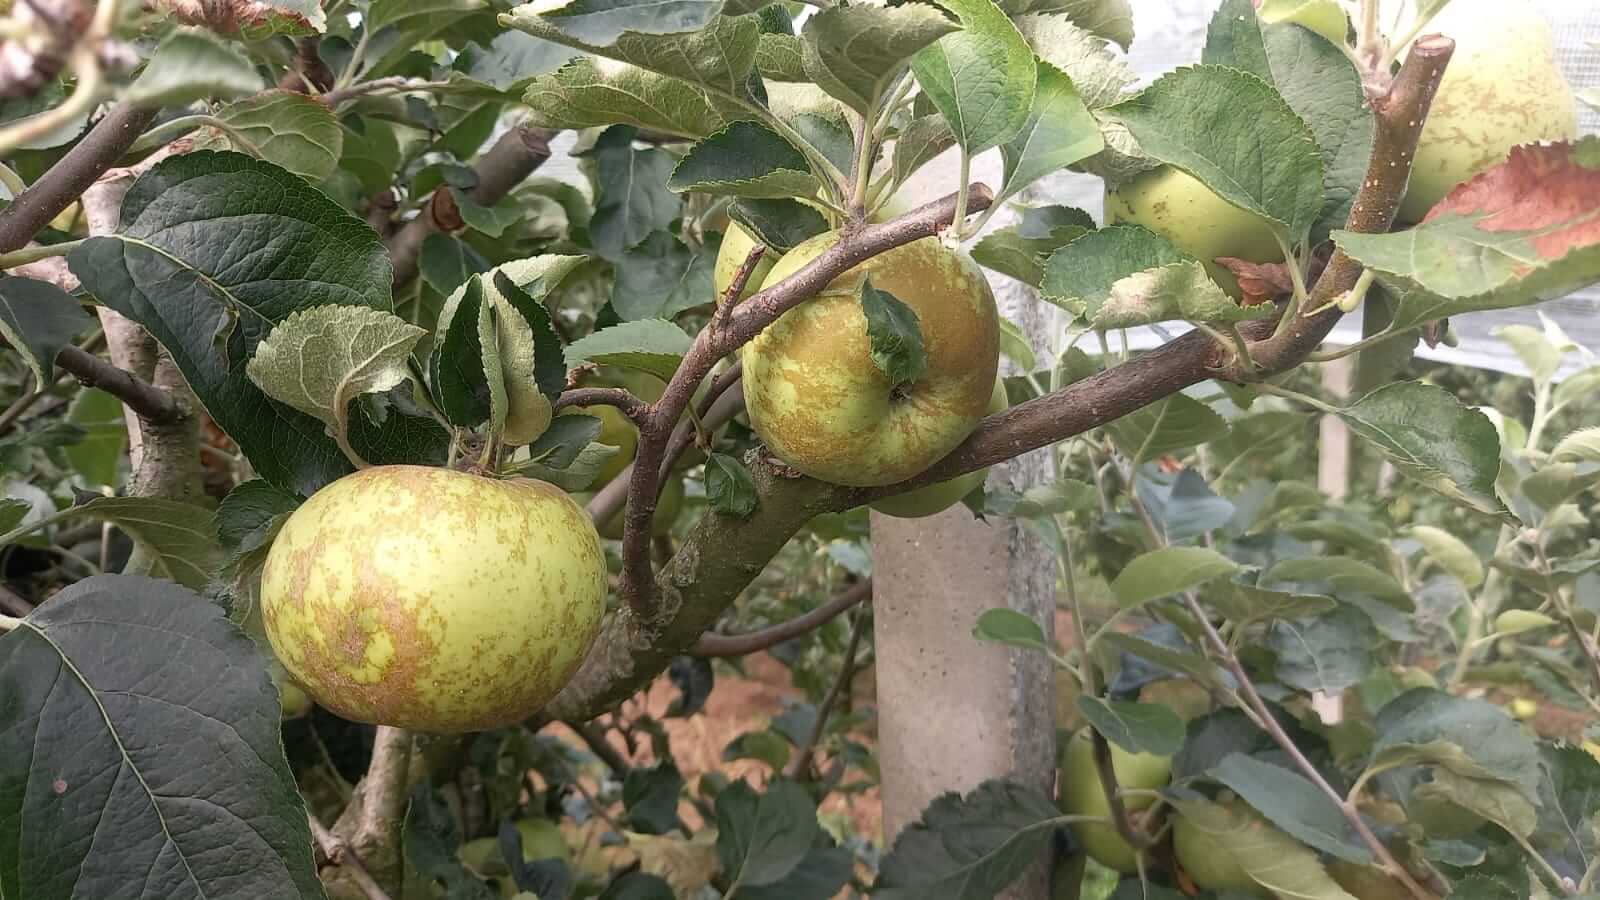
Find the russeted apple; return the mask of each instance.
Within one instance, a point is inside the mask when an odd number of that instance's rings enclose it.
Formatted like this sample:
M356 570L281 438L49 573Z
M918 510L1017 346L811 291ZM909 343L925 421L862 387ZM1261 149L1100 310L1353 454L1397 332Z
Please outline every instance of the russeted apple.
M985 468L907 492L880 499L871 504L872 509L899 518L919 518L934 515L956 504L984 483L989 468ZM997 378L985 416L994 415L1009 408L1009 402L1003 379Z
M919 473L950 452L971 433L989 405L998 364L999 328L994 298L986 278L971 259L931 237L917 240L869 259L835 279L816 296L791 309L743 348L743 391L752 428L777 457L807 475L845 486L878 486L900 482ZM926 354L927 369L911 383L894 384L873 360L862 303L863 284L869 280L874 288L891 294L917 314ZM840 237L831 231L804 241L779 260L766 281L776 285L834 245Z
M1457 185L1505 160L1514 146L1536 142L1570 140L1577 136L1577 108L1573 91L1557 64L1551 26L1533 3L1523 0L1455 0L1425 28L1425 33L1441 33L1453 39L1457 46L1437 91L1419 143L1410 182L1397 218L1404 223L1417 223Z
M349 720L441 733L487 730L517 722L539 710L570 680L598 634L607 593L606 562L594 524L566 493L547 483L529 479L497 479L449 469L418 466L382 466L360 470L323 487L288 517L269 552L262 575L261 600L265 632L282 665L318 704Z

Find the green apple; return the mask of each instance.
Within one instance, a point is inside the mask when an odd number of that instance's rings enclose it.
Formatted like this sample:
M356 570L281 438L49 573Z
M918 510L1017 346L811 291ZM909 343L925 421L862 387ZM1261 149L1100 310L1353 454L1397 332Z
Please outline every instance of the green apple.
M607 594L606 561L593 523L571 498L553 485L530 479L492 479L450 469L415 466L381 466L361 470L322 488L288 517L269 552L262 575L261 606L266 634L284 668L318 704L350 720L443 734L487 730L520 721L540 709L568 682L598 634Z
M1248 873L1231 851L1224 844L1180 814L1173 823L1173 846L1176 859L1198 887L1216 891L1237 891L1254 896L1262 896L1261 887ZM1234 804L1223 806L1234 823L1246 828L1251 821L1258 827L1264 826L1251 813Z
M919 518L934 515L956 504L984 483L988 470L984 468L946 481L926 486L913 491L884 498L872 503L872 508L885 514L901 518ZM1003 380L997 377L989 405L984 412L986 416L1005 411L1010 405Z
M1399 221L1409 224L1421 221L1454 187L1506 159L1513 147L1531 142L1571 140L1577 136L1577 111L1574 93L1557 64L1551 27L1534 3L1525 0L1455 0L1425 28L1425 33L1441 33L1456 40L1456 49L1435 96L1419 144L1408 189L1398 215Z
M1075 734L1061 754L1059 805L1064 814L1103 817L1111 814L1094 760L1092 740L1087 729ZM1071 826L1074 836L1088 855L1104 866L1125 873L1136 873L1138 853L1112 826L1092 823L1078 823ZM1171 758L1147 753L1132 754L1112 743L1112 768L1120 787L1152 791L1165 786L1171 778ZM1130 812L1146 809L1153 804L1153 797L1125 797L1124 806Z
M713 272L716 301L720 303L731 286L735 276L751 252L760 243L742 226L732 221L724 234ZM767 276L777 261L777 255L769 248L758 262L737 299L741 300L760 290Z
M1282 23L1293 23L1309 29L1337 45L1345 44L1348 36L1349 20L1337 0L1261 0L1256 0L1256 5L1260 8L1262 21L1269 24Z
M682 508L685 495L685 486L682 477L670 477L662 488L657 503L656 511L652 520L652 535L658 537L668 535ZM620 507L598 530L602 537L613 540L619 540L623 537L625 509Z
M310 713L314 705L311 699L301 687L285 676L278 681L281 703L281 717L285 720L301 718Z
M1360 865L1336 858L1325 865L1325 870L1348 894L1361 900L1412 900L1413 896L1405 886L1377 868Z
M836 484L863 486L891 485L920 473L955 448L981 420L990 400L998 365L999 326L993 293L982 271L966 256L948 249L931 236L883 253L844 273L813 298L791 309L743 348L743 388L751 426L776 456L803 473ZM927 358L927 370L911 384L894 385L873 361L861 301L862 284L869 278L874 287L892 294L917 313ZM834 245L840 237L832 231L807 240L782 257L767 278L770 284L789 276Z
M1138 175L1107 192L1105 200L1106 224L1138 224L1167 238L1180 249L1200 260L1212 278L1235 298L1243 297L1235 276L1214 260L1225 256L1260 263L1282 262L1283 254L1268 221L1227 202L1195 178L1172 166L1163 166Z

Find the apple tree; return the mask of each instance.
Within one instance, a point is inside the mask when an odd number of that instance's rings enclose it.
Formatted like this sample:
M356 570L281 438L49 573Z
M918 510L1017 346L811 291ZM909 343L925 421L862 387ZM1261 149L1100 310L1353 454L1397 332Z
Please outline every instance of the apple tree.
M1600 441L1582 419L1596 370L1557 380L1578 349L1554 325L1503 332L1533 374L1533 408L1485 411L1404 373L1416 343L1449 341L1452 317L1550 301L1600 280L1600 139L1577 137L1575 95L1553 62L1548 27L1522 5L1482 0L1223 0L1195 63L1138 88L1121 55L1134 39L1128 0L754 3L743 0L146 0L24 0L10 5L0 55L0 336L5 340L0 539L9 587L0 592L0 898L664 898L995 897L1043 871L1064 897L1518 897L1590 895L1599 867L1600 761L1517 722L1531 694L1593 716L1600 706L1593 509ZM1000 607L967 624L974 637L1049 657L1065 696L1058 791L1002 779L936 800L879 854L819 823L818 804L878 779L850 686L870 657L866 508L911 519L958 508L1028 522L1056 552L1074 635L1057 647L1034 620ZM699 713L721 660L804 644L781 657L812 700L727 747L771 772L753 781L709 773L688 789L661 719ZM1405 478L1378 502L1331 503L1301 481L1313 414L1343 419L1371 457ZM1026 284L1070 321L1065 351L1043 359L996 309L989 273ZM1107 215L1017 201L1039 179L1068 170L1104 180ZM988 467L1049 447L1059 480L1023 495L984 485ZM1364 390L1348 402L1320 395L1307 367L1356 355ZM1111 353L1107 333L1181 322L1183 334L1146 353ZM907 196L915 173L951 153L959 173L931 203ZM1351 348L1322 346L1341 317L1361 310L1366 338ZM632 701L665 673L679 696L664 714ZM1000 179L982 184L973 161L999 156ZM1329 696L1345 700L1337 722L1314 711Z

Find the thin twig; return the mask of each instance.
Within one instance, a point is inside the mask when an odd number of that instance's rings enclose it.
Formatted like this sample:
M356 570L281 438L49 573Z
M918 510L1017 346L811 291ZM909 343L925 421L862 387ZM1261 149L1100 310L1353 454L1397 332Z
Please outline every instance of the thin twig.
M616 408L636 424L643 422L649 414L649 404L639 398L624 388L599 387L569 389L562 392L554 404L556 410L571 407L586 407L598 405L610 406Z
M360 856L347 841L333 833L314 816L308 813L308 820L317 850L331 865L344 868L351 879L363 892L369 900L391 900L389 894L374 880Z
M379 93L399 93L447 90L454 86L448 82L432 81L401 76L390 76L335 89L316 96L318 100L331 108L336 109L344 103L362 96Z
M856 582L812 610L773 626L749 633L734 635L706 632L689 652L696 656L716 658L742 656L764 650L814 630L871 596L871 578Z
M567 722L568 727L581 739L594 755L607 765L618 778L624 776L632 766L608 741L604 732L590 722Z
M173 424L187 415L187 410L172 394L145 381L77 347L66 347L59 352L55 361L56 365L71 374L85 387L98 388L116 397L146 421L155 424Z
M834 707L848 688L855 672L856 657L868 616L858 611L854 616L849 642L837 677L818 709L812 729L790 767L787 777L801 781L810 780L813 759L817 748L825 733L828 720Z
M708 327L715 329L723 327L734 306L747 287L750 279L766 253L767 248L758 242L751 250L734 275L723 295L719 298L716 310Z

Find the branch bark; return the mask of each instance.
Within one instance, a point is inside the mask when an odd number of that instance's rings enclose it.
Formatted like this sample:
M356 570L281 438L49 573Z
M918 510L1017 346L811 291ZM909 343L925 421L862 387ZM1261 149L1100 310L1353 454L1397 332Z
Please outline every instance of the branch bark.
M517 126L504 134L479 160L473 168L478 183L468 191L469 198L482 205L492 205L499 201L550 157L549 142L557 132L525 126ZM398 286L408 282L418 274L418 260L424 239L435 231L460 229L462 223L447 188L441 186L423 207L421 211L387 242L394 273L393 283Z
M413 735L407 730L386 726L378 726L368 769L357 786L351 800L331 830L364 861L364 870L386 891L398 894L402 879L401 833L411 782ZM359 885L359 878L347 870L341 870L341 877ZM330 879L329 886L338 894L337 879Z
M391 900L389 894L374 880L360 856L347 841L331 832L315 816L307 816L317 850L330 864L344 869L349 877L369 900Z
M637 425L644 421L649 413L649 404L634 395L625 388L602 388L574 388L563 391L554 404L556 410L571 407L584 407L598 405L615 407Z
M732 635L709 632L703 634L690 651L693 655L714 658L741 656L761 651L814 630L870 597L872 590L872 579L862 579L810 611L774 626L745 634Z
M177 422L188 414L187 410L168 392L77 347L65 347L56 357L55 364L73 376L85 387L98 388L116 397L148 424L163 425Z

